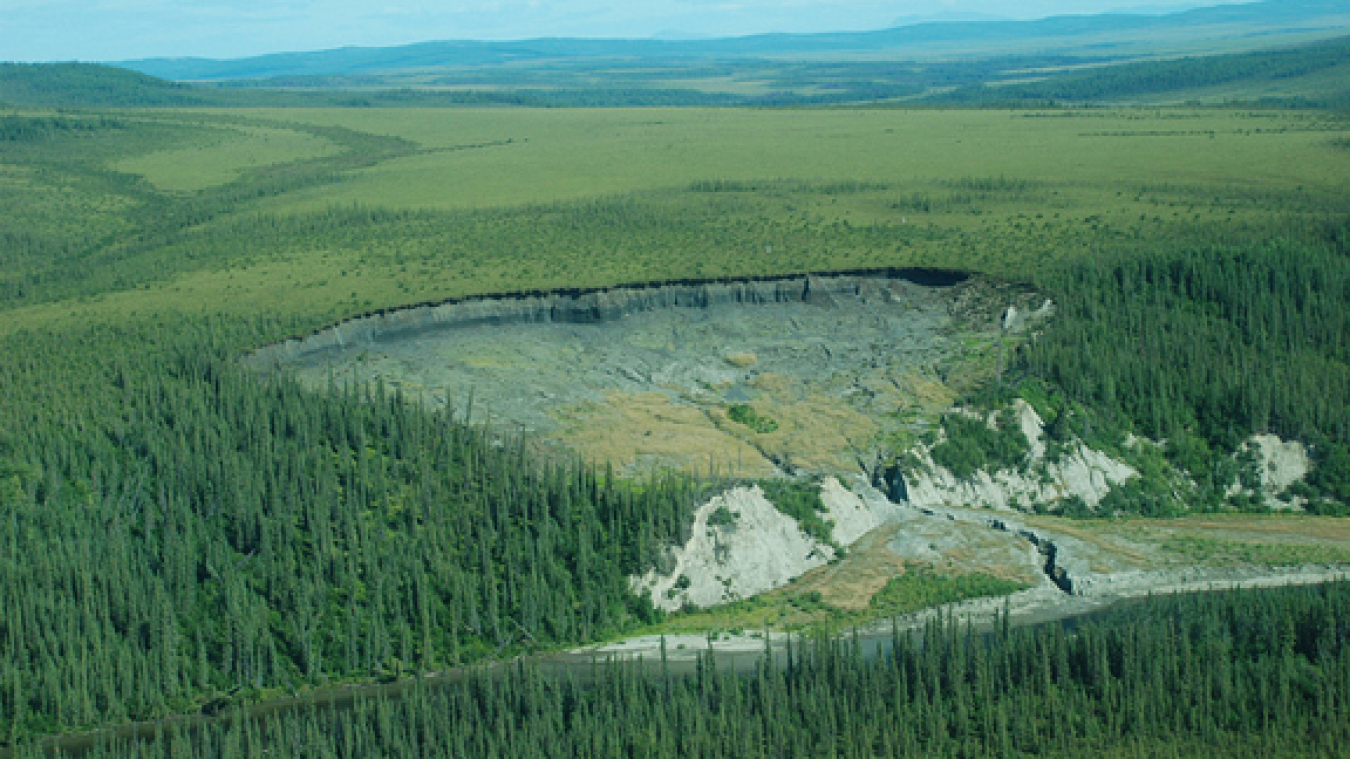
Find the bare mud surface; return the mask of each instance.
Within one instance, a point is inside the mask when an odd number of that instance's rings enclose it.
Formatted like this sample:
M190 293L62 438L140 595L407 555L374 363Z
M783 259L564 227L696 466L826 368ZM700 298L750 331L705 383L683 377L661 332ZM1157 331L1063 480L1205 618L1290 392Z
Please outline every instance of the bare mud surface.
M955 396L954 386L987 369L978 360L1003 333L998 316L1008 300L986 295L991 286L972 281L942 287L897 277L875 276L775 281L772 302L725 302L644 309L613 308L588 322L550 320L547 312L533 312L527 321L485 318L362 338L356 328L327 347L280 358L310 384L379 381L436 407L449 405L502 428L526 430L629 475L660 469L709 470L755 477L799 471L857 472L877 437L947 407Z

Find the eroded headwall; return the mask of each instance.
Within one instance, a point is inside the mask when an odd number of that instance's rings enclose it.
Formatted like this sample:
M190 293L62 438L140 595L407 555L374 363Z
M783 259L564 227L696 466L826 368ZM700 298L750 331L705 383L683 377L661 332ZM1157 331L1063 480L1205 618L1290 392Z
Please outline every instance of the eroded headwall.
M868 280L903 280L929 287L950 287L969 279L963 272L925 269L885 269L767 279L678 282L616 287L609 289L487 296L387 310L351 319L309 335L258 349L244 359L249 366L266 368L389 340L405 338L440 329L537 323L597 323L621 319L632 314L673 307L704 308L720 305L813 302L826 303L834 295L858 295Z

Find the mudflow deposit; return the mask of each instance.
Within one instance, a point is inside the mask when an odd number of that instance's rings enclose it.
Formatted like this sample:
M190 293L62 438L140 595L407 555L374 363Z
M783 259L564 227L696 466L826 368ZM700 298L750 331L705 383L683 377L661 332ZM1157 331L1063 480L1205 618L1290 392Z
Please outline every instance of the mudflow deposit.
M1179 539L1169 532L1090 530L1017 512L1013 507L1075 497L1094 507L1112 487L1138 475L1130 466L1079 443L1051 461L1045 458L1040 417L1020 401L1012 409L1033 450L1026 471L981 472L960 480L934 463L925 446L912 443L965 390L997 373L1008 353L1053 315L1053 305L1036 295L953 274L906 270L886 273L622 288L604 291L487 298L416 307L365 317L259 351L248 360L258 368L285 366L311 385L374 382L505 430L520 429L628 475L669 468L753 478L814 475L833 540L813 539L753 486L733 488L700 507L687 544L672 547L667 565L631 582L664 609L717 604L788 586L787 592L814 593L838 608L862 608L891 579L917 563L951 573L983 573L1030 584L1016 599L1027 610L1217 583L1312 581L1346 571L1337 565L1273 572L1252 567L1196 567L1193 557L1163 548ZM1253 440L1269 496L1307 472L1307 453L1294 442ZM921 466L903 474L877 466L888 443L909 440ZM1297 529L1289 535L1263 534L1259 540L1344 543L1340 533L1311 538ZM1233 537L1221 524L1210 534L1199 528L1202 539Z

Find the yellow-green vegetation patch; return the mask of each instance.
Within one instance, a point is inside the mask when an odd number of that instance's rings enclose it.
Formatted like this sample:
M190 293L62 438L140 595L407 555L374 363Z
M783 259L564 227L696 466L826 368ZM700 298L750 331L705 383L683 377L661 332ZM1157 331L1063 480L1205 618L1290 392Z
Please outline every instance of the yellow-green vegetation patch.
M780 178L901 182L1001 176L1036 182L1125 185L1141 183L1228 183L1249 187L1343 187L1345 173L1327 159L1326 131L1344 131L1344 125L1319 114L1245 113L1229 111L1090 111L1072 112L986 111L658 109L388 111L384 112L314 111L286 115L313 124L331 124L409 139L422 145L424 152L364 170L340 186L308 191L284 207L314 209L333 201L375 203L394 207L459 208L555 201L684 185L701 179L764 180ZM1073 197L1067 197L1041 203L1041 210Z
M613 461L622 469L648 458L653 462L682 463L676 467L691 471L707 471L710 465L746 477L770 477L776 470L773 460L811 471L856 471L856 452L877 435L878 425L869 415L859 412L842 399L782 376L766 374L758 377L751 387L764 392L754 404L743 403L707 406L677 405L661 392L633 396L617 393L608 396L604 405L586 405L569 411L570 424L562 438L588 458Z
M1336 564L1350 563L1350 519L1297 515L1224 515L1186 518L1172 521L1142 521L1137 524L1125 523L1141 536L1160 542L1163 547L1190 560L1214 564L1249 564L1284 565L1329 563Z
M114 161L113 168L119 171L140 175L158 189L167 192L191 192L233 182L248 170L333 155L339 148L331 142L308 132L286 128L254 125L216 126L206 127L189 144Z
M1295 514L1226 514L1189 516L1172 519L1134 519L1079 521L1050 517L1025 516L1025 521L1046 530L1067 535L1080 541L1077 550L1093 552L1087 558L1105 567L1140 568L1186 565L1197 563L1222 566L1245 564L1280 566L1307 564L1350 564L1350 520Z
M801 590L794 586L722 606L678 613L657 627L643 632L666 633L761 630L820 630L835 632L945 604L978 598L1005 596L1031 586L1027 583L978 573L949 574L915 563L893 576L861 607L844 607L833 604L819 590Z
M666 394L659 392L632 393L612 392L606 396L603 403L583 403L559 410L559 417L565 426L557 437L588 460L612 464L618 472L629 474L645 471L673 469L706 473L713 469L746 477L766 477L774 475L775 467L757 448L718 429L704 411L694 406L673 403Z
M795 380L788 382L781 393L765 392L753 404L739 403L708 410L719 430L753 445L768 457L808 471L855 471L857 467L856 452L876 437L879 427L870 415L851 407L846 400L830 392L834 388L807 385ZM750 386L760 391L770 386L761 376Z
M1312 543L1293 543L1276 540L1245 540L1181 534L1169 536L1163 540L1162 547L1197 563L1213 565L1244 565L1251 564L1275 566L1286 566L1312 564L1350 564L1350 544Z
M903 528L898 525L883 525L863 535L845 550L840 558L823 567L816 568L791 583L786 590L790 596L818 598L828 606L850 612L858 612L868 609L874 596L894 578L908 571L907 560L891 549L890 543Z
M725 361L732 366L738 368L748 368L754 365L758 362L757 356L752 353L731 353L724 357Z

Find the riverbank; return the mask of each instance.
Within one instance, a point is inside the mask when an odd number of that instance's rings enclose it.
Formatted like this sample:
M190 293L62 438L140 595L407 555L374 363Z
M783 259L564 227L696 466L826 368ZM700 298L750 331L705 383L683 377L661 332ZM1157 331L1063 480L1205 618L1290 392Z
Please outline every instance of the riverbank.
M1321 566L1310 565L1294 567L1235 567L1129 572L1097 578L1082 594L1066 594L1048 580L1038 586L1003 597L978 599L939 606L866 626L857 631L861 638L889 637L895 629L917 631L937 617L980 628L992 626L1005 611L1012 626L1044 624L1102 611L1117 603L1165 595L1240 589L1253 589L1320 584L1350 578L1350 565ZM660 660L663 643L667 660L692 661L709 652L734 656L759 655L769 647L782 649L790 633L782 631L755 630L705 634L643 635L608 643L579 647L549 658L556 661L588 662L598 660Z

